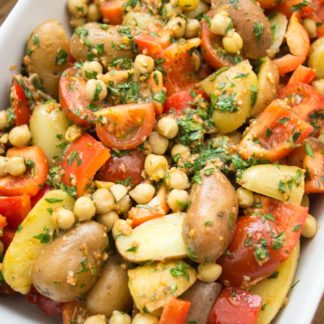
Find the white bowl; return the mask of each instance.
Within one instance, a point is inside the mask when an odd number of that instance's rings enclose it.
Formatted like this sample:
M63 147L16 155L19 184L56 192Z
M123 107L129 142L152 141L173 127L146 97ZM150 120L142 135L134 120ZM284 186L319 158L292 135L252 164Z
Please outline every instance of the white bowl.
M302 245L302 249L295 281L299 281L297 285L293 288L289 298L289 303L280 313L275 322L277 324L307 324L311 322L319 302L324 292L324 204L323 195L318 195L312 202L312 214L318 218L319 229L315 238L311 240L303 240ZM61 21L68 31L68 22L66 10L66 0L20 0L10 14L7 19L0 28L0 51L1 55L0 64L0 100L2 109L7 108L11 78L15 71L10 71L8 67L15 65L19 68L24 51L27 37L36 26L47 19L55 18ZM28 304L20 297L0 297L0 322L5 324L10 323L20 324L53 323L61 323L61 319L51 319L43 314L35 307Z

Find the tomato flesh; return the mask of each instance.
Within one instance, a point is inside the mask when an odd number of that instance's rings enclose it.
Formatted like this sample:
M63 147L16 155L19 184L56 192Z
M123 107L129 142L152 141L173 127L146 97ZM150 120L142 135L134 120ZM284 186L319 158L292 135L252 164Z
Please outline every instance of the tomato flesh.
M124 6L123 8L124 1L122 0L110 0L102 3L101 3L99 8L101 13L104 18L105 22L111 25L118 25L122 24L123 17L124 13Z
M187 301L174 298L173 298L168 301L168 303L164 306L163 310L159 323L160 324L184 324L186 323L186 319L190 309L191 303Z
M19 82L19 81L14 78L13 81L11 90L12 94L12 106L14 110L15 116L15 120L16 126L24 125L29 123L29 121L31 114L26 96L24 89L24 87Z
M97 135L102 142L108 147L119 150L126 150L133 149L143 143L153 130L155 119L155 111L153 103L144 103L142 104L128 104L116 106L104 109L99 112L95 115L99 118L96 128Z

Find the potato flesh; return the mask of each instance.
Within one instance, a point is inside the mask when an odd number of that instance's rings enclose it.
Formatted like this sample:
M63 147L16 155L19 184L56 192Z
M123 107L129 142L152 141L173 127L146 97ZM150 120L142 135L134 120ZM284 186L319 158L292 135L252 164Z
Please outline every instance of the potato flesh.
M224 134L232 132L239 128L246 120L250 114L253 92L255 92L257 88L257 78L248 61L246 60L226 70L215 77L213 74L202 81L200 84L203 90L210 96L218 96L222 95L229 99L229 96L234 96L234 103L237 107L237 111L225 111L223 112L218 109L214 111L212 118L220 133Z
M50 102L50 103L39 105L34 108L30 121L30 130L32 134L32 139L33 145L36 145L42 148L48 159L49 165L51 167L55 166L57 161L60 159L54 157L59 157L63 155L63 149L59 147L59 144L65 141L64 136L65 132L69 126L69 122L62 110L60 109L59 105L54 102Z
M2 270L5 281L12 289L23 294L27 294L31 287L32 282L31 269L36 259L47 244L41 243L39 239L33 238L41 233L44 233L44 229L55 230L57 227L48 209L62 207L72 210L74 203L74 199L61 190L55 190L46 194L35 206L29 213L25 219L21 224L20 229L16 233L13 240L8 249L4 257ZM53 198L60 201L53 203L51 203L45 200Z
M129 284L129 288L135 304L138 309L142 312L146 311L151 312L158 309L166 304L170 298L179 296L191 286L193 285L196 280L196 270L183 261L171 262L149 264L128 270ZM180 268L185 268L184 275L171 275L174 273L174 269Z
M277 12L270 20L269 18L271 33L271 45L269 50L268 51L268 56L269 58L273 58L279 51L284 39L288 24L288 20L284 14Z
M251 288L251 292L258 295L262 297L262 304L264 305L264 309L260 313L258 319L257 324L268 324L272 321L279 311L283 305L286 297L289 292L292 285L297 266L300 250L300 243L298 242L289 258L278 267L277 271L278 273L276 278L265 279L258 283L258 284Z
M175 213L148 221L135 228L129 236L119 236L116 241L116 245L119 253L127 260L131 262L156 261L162 261L168 259L176 259L183 258L187 255L186 251L186 247L182 237L182 228L185 215L184 213Z
M284 201L300 204L304 193L304 170L297 167L292 166L280 165L267 164L261 165L253 166L245 170L242 175L236 181L243 187L257 193L273 198Z
M317 78L320 79L324 78L324 37L317 39L311 46L308 62L309 67L315 69Z

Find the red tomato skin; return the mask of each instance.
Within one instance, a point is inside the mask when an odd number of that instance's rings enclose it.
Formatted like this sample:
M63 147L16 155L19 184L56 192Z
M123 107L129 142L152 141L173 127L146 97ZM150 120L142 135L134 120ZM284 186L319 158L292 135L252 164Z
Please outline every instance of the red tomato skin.
M105 22L111 25L118 25L122 24L123 17L124 13L124 6L123 8L124 1L122 0L110 0L102 3L99 7L101 13L104 18Z
M24 196L20 196L6 197L4 196L0 197L0 214L6 217L6 220L9 226L13 229L17 229L17 228L27 215L31 208L31 204L30 197L26 195L22 195Z
M31 114L28 104L28 102L23 87L17 80L13 79L12 89L13 99L12 105L14 109L15 115L15 120L16 126L24 125L29 123L29 121Z
M6 251L14 237L15 233L15 230L11 229L7 227L3 229L3 233L0 239L4 246L4 252Z
M30 199L31 203L31 207L34 207L39 200L48 192L51 190L51 187L46 184L45 184L36 195L31 197Z
M261 309L262 305L262 300L260 296L249 293L248 291L234 288L224 288L223 290L217 299L215 304L209 316L208 324L257 324L258 315Z
M187 301L174 298L172 298L164 307L159 323L160 324L184 324L186 323L186 319L190 309L191 303Z
M116 182L121 181L131 177L131 186L133 187L140 183L143 180L142 175L144 168L145 155L142 151L138 150L134 150L129 153L120 157L116 156L112 156L101 168L96 175L96 180Z

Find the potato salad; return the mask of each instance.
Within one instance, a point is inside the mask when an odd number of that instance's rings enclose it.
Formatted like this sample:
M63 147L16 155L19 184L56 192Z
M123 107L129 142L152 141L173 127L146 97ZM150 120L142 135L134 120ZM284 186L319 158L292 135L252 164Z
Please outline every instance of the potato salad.
M317 218L311 214L312 196L324 194L324 1L318 0L66 0L70 31L55 19L47 20L30 30L20 68L12 78L8 103L0 112L0 294L24 297L35 309L68 324L269 324L289 301L289 293L296 283L294 277L302 244L317 234Z

